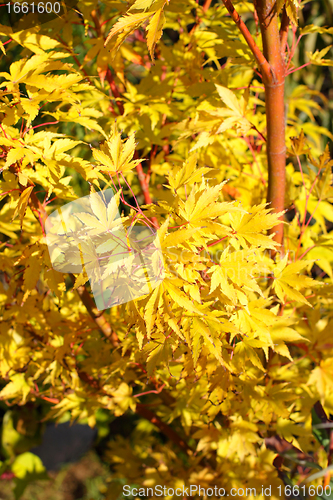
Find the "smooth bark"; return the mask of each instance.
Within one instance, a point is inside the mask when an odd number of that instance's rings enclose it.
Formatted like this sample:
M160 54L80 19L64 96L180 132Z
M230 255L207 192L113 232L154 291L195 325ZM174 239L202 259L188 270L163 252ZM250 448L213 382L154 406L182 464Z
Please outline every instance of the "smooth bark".
M278 16L275 9L275 2L271 0L258 0L255 4L260 24L263 47L263 53L270 66L270 75L263 73L262 77L265 88L265 95L267 138L268 185L267 200L275 212L280 212L284 210L285 187L286 146L285 143L285 109L284 100L285 66L281 48ZM282 245L283 241L283 223L271 230L275 233L275 240Z
M261 51L230 0L223 0L224 5L242 33L257 62L262 78L265 89L265 99L267 136L266 149L268 168L268 181L267 200L274 212L278 213L284 211L286 150L285 141L285 121L284 90L285 74L284 53L287 40L289 21L284 10L281 27L281 34L279 30L279 22L278 15L275 9L275 2L271 0L255 0L256 13L259 20L263 45L263 51ZM283 223L273 228L271 232L275 233L274 240L283 245Z

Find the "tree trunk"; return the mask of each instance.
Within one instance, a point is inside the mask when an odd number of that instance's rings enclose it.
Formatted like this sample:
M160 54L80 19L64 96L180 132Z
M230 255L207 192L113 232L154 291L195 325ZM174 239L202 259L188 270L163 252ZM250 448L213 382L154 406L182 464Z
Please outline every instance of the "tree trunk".
M262 77L265 89L266 120L267 128L267 144L268 178L268 185L267 200L275 212L280 212L284 210L285 183L286 149L285 142L285 118L284 95L285 71L284 57L282 53L280 39L278 24L278 16L275 10L275 3L271 0L257 0L255 5L260 23L263 46L263 53L270 66L270 74L263 73ZM274 238L278 243L283 244L283 223L271 230L276 233Z
M284 210L285 183L285 127L284 94L285 70L284 55L289 26L289 19L284 8L281 26L281 33L279 33L279 20L275 8L275 0L253 0L260 24L263 47L262 53L249 31L234 7L231 0L222 0L232 18L238 26L255 58L260 71L265 89L265 97L267 132L268 189L267 200L274 212L280 212ZM283 245L283 240L283 223L273 228L271 232L275 233L274 240Z

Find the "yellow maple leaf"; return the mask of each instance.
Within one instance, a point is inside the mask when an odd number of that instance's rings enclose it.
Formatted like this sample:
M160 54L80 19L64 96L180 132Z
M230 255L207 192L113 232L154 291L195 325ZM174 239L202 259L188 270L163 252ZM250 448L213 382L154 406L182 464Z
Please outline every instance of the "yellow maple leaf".
M164 24L165 24L165 16L162 7L153 15L146 29L147 33L147 44L153 63L155 59L154 56L154 49L157 42L161 37Z
M274 269L274 280L272 286L279 299L284 303L286 297L293 300L306 304L310 306L310 304L306 299L299 291L301 289L320 285L320 283L307 276L299 274L301 270L308 266L311 261L298 261L287 265L289 257L287 253L284 258L280 261Z
M230 243L238 250L240 246L246 248L250 245L254 245L268 249L277 249L278 244L272 240L273 235L267 236L262 233L280 223L279 218L283 213L270 213L270 209L265 209L265 203L251 207L250 212L240 211L236 211L230 214L230 222L234 232L233 236L230 239Z
M121 135L118 131L115 123L110 136L105 144L101 146L101 150L92 149L93 155L95 159L99 164L99 168L106 171L111 176L127 173L128 172L141 162L141 160L132 160L135 150L135 137L133 133L127 140L123 141L121 139ZM106 166L106 169L101 168Z
M18 204L14 212L14 214L12 219L13 221L18 214L19 214L21 227L22 228L23 219L25 214L26 210L32 190L33 190L34 186L29 186L21 193Z

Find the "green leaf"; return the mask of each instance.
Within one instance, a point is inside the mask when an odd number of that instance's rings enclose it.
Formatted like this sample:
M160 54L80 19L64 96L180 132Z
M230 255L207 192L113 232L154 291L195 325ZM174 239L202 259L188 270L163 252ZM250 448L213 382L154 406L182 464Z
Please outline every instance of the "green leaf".
M22 495L24 491L28 484L36 480L50 479L44 466L40 458L29 451L18 456L14 461L11 467L12 472L15 474L15 482L16 484L14 490L15 499L18 500Z
M330 438L327 430L325 427L321 427L322 423L321 419L318 416L314 408L313 407L311 411L312 421L312 430L313 434L317 440L325 449L327 452L330 441Z

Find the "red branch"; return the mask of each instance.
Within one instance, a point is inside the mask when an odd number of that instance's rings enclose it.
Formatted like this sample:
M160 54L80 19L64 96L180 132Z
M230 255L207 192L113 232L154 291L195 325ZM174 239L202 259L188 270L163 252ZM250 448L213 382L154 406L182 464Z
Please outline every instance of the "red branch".
M110 69L108 65L105 77L109 84L110 88L118 106L119 114L124 115L124 106L121 100L121 95L117 85L115 83L111 69ZM152 204L152 200L150 194L146 175L143 170L142 164L141 163L136 166L136 170L138 175L139 182L144 196L145 202L146 205ZM96 10L92 10L91 16L94 22L97 35L103 37L104 35L104 29L103 23L101 24ZM153 217L152 219L153 224L158 227L157 219ZM138 153L136 151L133 159L139 159Z
M154 425L167 437L175 444L180 448L187 453L191 453L191 449L185 441L168 425L161 420L149 409L145 405L141 404L136 404L136 413L148 420Z
M280 36L281 52L283 58L285 55L287 43L289 28L290 21L286 11L286 7L284 6L282 14L281 24L280 28L280 32L279 34Z
M146 405L137 402L135 412L142 417L150 421L154 425L171 441L184 451L189 454L193 451L185 441L181 438L177 432L155 415L155 413L149 409L148 409ZM78 370L77 372L80 379L86 383L95 390L100 390L104 392L102 387L100 386L100 382L84 371Z
M266 75L268 79L271 73L271 69L269 64L267 60L257 45L245 24L235 9L231 1L229 0L223 0L223 2L230 15L239 28L244 37L256 60L263 75Z

